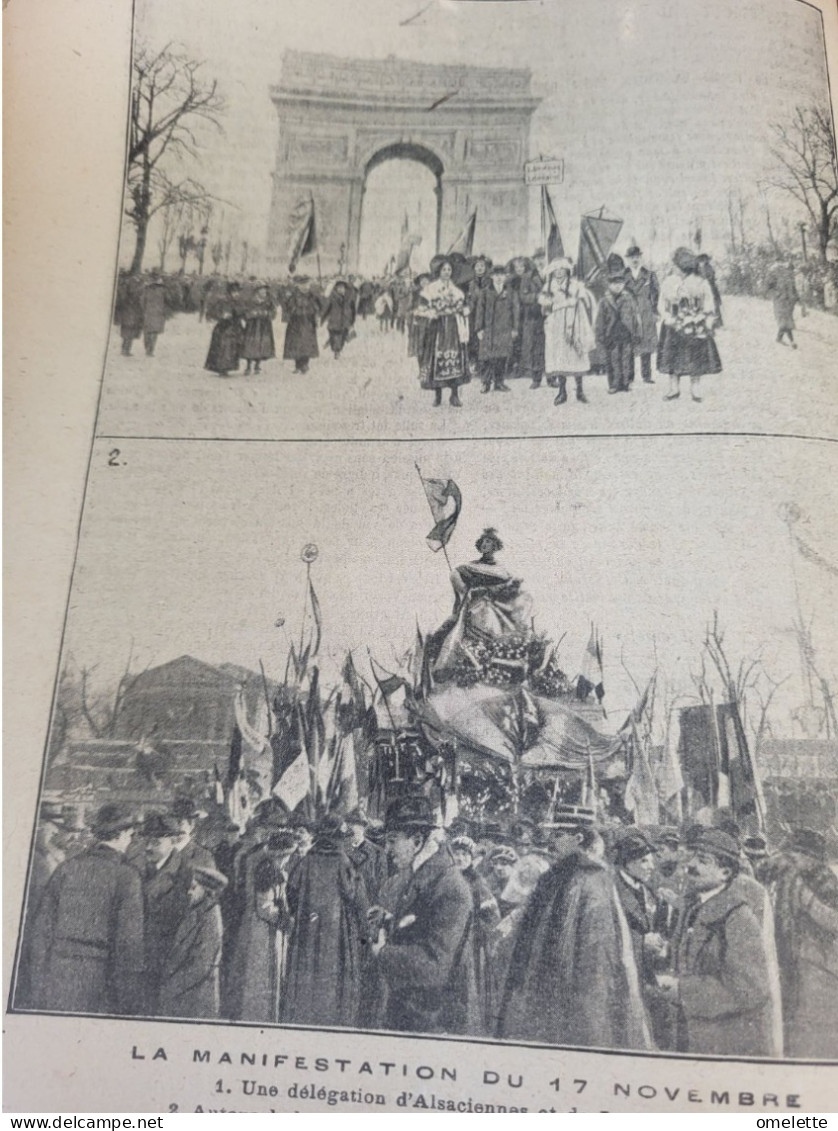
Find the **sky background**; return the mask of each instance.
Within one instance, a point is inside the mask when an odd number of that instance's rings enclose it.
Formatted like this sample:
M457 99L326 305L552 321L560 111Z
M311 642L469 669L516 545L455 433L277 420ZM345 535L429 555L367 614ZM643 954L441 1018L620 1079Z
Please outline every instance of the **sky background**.
M633 691L620 658L642 684L658 662L674 687L688 693L706 622L718 608L733 660L761 651L772 678L792 677L779 702L795 706L801 695L796 644L790 630L795 608L789 541L777 508L792 500L805 512L799 531L826 559L838 564L838 537L825 500L838 468L834 445L770 440L679 437L669 438L471 442L436 444L121 442L120 467L107 467L109 444L95 447L64 648L105 682L122 670L132 642L138 663L156 665L186 653L210 663L232 662L282 675L288 639L274 623L281 616L293 637L300 630L305 574L299 550L310 541L321 549L312 574L324 618L324 671L335 678L348 648L364 663L367 646L385 666L412 646L417 621L424 632L436 628L451 611L452 593L443 554L433 554L424 542L432 523L413 461L430 477L454 478L464 494L463 513L449 548L452 565L477 557L473 545L484 526L497 526L506 547L500 559L532 595L536 627L556 639L566 632L559 659L570 675L577 673L593 619L605 640L607 704L618 715L632 705ZM838 579L797 557L797 572L805 617L812 618L819 658L828 678L838 674L838 645L835 639Z
M603 206L626 221L619 247L636 237L654 261L660 261L701 222L706 250L720 255L727 235L727 192L732 188L748 198L751 221L762 235L765 205L756 185L765 172L769 123L788 119L796 105L827 97L820 13L799 0L591 0L479 0L433 0L425 12L405 25L426 0L357 0L340 8L331 0L245 0L211 12L201 0L137 0L136 36L159 48L172 40L206 63L206 75L218 77L229 105L222 136L207 135L206 159L199 176L213 192L237 207L224 209L225 231L264 245L279 122L268 89L280 80L282 52L291 48L359 58L400 57L417 61L531 68L534 92L544 99L533 120L531 151L566 159L566 183L554 190L555 204L568 249L576 251L580 213ZM397 238L397 222L380 216L381 246ZM531 190L531 244L539 242L536 188ZM769 199L778 229L787 203ZM123 260L130 252L130 239L123 245Z

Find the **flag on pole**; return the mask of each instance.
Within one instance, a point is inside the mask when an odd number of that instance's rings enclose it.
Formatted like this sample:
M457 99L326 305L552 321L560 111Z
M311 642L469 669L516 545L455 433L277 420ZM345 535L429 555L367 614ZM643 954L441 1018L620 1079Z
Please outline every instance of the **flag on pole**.
M220 807L224 807L225 798L224 789L217 763L214 767L214 794L216 804Z
M286 770L274 786L272 793L291 811L295 810L308 794L310 785L310 773L307 755L303 750Z
M602 656L602 643L595 625L592 624L590 638L583 657L581 672L577 680L576 693L578 700L584 700L593 691L601 704L605 694L604 690Z
M435 524L426 539L429 546L435 553L446 546L454 531L462 506L462 495L456 483L452 480L427 479L422 476L422 482Z
M463 230L454 242L449 248L446 254L450 255L455 252L459 252L470 257L473 253L477 211L476 207L469 217Z
M682 772L680 758L680 730L673 712L668 721L666 738L661 762L658 768L657 779L658 796L663 804L669 804L673 798L679 797L685 784Z
M293 214L294 231L291 246L291 253L289 265L289 274L294 274L300 259L317 251L317 239L314 196L301 203Z
M604 269L609 254L615 243L623 224L622 220L605 218L601 209L598 214L594 213L583 216L581 221L579 251L577 262L577 275L587 285L597 282Z
M647 825L654 825L659 823L658 793L647 750L638 733L636 723L633 722L631 739L632 767L625 791L624 804L627 811L632 813L636 824Z
M548 264L556 259L564 257L564 247L549 191L546 185L542 185L542 239L546 252L546 259Z

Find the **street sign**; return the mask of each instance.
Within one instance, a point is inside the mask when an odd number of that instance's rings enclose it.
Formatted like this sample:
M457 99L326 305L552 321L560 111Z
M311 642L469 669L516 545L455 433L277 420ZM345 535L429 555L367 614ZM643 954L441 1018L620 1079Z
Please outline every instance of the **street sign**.
M550 158L528 161L524 167L524 175L525 183L529 185L546 185L563 183L564 177L564 159Z

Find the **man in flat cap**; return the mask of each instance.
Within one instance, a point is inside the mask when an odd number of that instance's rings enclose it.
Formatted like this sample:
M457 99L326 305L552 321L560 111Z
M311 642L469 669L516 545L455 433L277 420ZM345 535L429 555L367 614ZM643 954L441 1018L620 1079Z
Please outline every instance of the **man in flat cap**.
M658 975L659 990L666 999L679 1005L683 1018L682 1051L717 1055L764 1056L773 1053L773 1021L769 963L762 928L748 901L734 883L740 867L740 846L735 838L720 829L707 828L695 834L687 867L689 902L682 921L676 946L675 975Z
M670 955L669 928L675 924L664 899L654 891L652 884L656 866L656 847L644 829L631 827L617 839L613 851L616 874L616 886L631 934L636 964L646 1007L657 1047L663 1049L674 1049L673 1011L656 993L655 974L666 969Z
M792 830L779 855L770 858L758 868L758 878L768 885L773 899L777 949L781 978L785 1047L785 1055L793 1057L837 1058L838 1051L838 881L828 863L826 839L822 833L809 828L797 827Z
M144 883L146 915L146 1012L151 1016L157 1015L158 998L164 963L173 943L175 934L188 905L187 895L190 879L190 869L174 846L181 833L178 822L169 813L152 813L146 817L141 827L146 859Z
M187 907L174 933L171 947L164 957L158 999L158 1015L162 1017L216 1019L220 1012L220 965L222 945L222 921L218 901L228 882L225 876L214 868L195 866L190 871L190 881L186 892Z
M35 1008L60 1012L131 1015L142 1011L142 977L144 961L144 910L140 874L125 860L125 853L131 842L136 821L133 813L124 805L106 804L96 812L89 827L95 842L89 849L57 866L46 885L36 916L31 924L31 980Z
M399 896L386 938L383 933L373 945L387 989L385 1028L406 1032L461 1034L478 1034L480 1027L472 936L474 928L471 891L446 845L441 846L435 832L436 818L430 801L422 795L405 795L390 804L385 817L387 851L394 868L410 875Z

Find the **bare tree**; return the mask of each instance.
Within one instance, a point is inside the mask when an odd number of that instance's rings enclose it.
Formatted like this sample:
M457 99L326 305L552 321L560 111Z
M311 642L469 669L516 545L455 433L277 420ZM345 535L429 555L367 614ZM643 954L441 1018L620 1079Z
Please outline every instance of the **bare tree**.
M147 664L144 669L136 670L134 661L133 641L123 670L115 685L98 689L94 688L93 683L97 665L79 667L79 693L81 717L89 730L90 735L95 738L112 738L116 734L120 713L126 697L130 692L139 676L149 669Z
M142 265L150 220L162 208L182 202L192 205L207 204L210 196L199 183L191 178L178 178L173 171L186 158L198 159L200 148L196 129L201 122L220 130L220 117L226 105L218 92L217 81L204 79L201 73L202 63L188 57L170 44L156 52L146 46L139 46L134 58L127 185L129 201L126 212L136 229L136 246L130 272L138 272Z
M777 163L777 175L766 183L789 194L807 210L816 237L821 258L825 259L827 246L838 225L838 164L836 160L836 148L829 108L825 105L797 106L790 123L774 123L771 128L774 140L771 152Z

